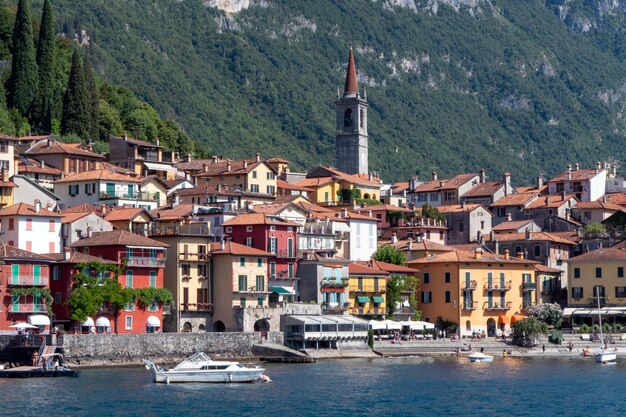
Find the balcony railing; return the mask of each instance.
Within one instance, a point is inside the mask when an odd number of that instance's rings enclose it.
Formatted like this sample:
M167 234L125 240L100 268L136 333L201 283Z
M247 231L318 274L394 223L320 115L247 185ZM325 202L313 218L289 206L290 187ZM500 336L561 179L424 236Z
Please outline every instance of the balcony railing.
M297 279L299 278L293 275L293 273L290 277L288 270L282 270L284 271L279 271L278 274L270 274L270 279L281 280L292 280Z
M469 281L470 282L464 281L462 284L462 289L464 290L471 291L476 290L477 286L477 281L473 280Z
M154 225L148 230L148 235L153 236L167 236L182 235L201 236L210 237L211 233L211 227L206 223L192 223L180 225L172 223L164 225L162 224L158 226Z
M268 293L266 294L272 293L269 291L265 288L261 289L257 289L257 287L256 286L252 286L245 289L238 289L234 290L234 292L241 293Z
M181 310L190 311L212 312L213 310L213 305L209 303L181 303Z
M533 291L537 289L537 284L533 282L524 282L522 285L522 290L525 291Z
M322 281L321 286L323 288L344 288L349 286L349 278L342 278L340 281L333 279L326 280L326 279Z
M282 249L284 250L279 250L274 252L278 258L290 259L291 258L296 258L296 251L294 250L290 251L286 250Z
M342 306L338 303L322 303L321 307L323 312L333 314L331 313L336 313L340 314L346 311L349 307L349 303L345 302Z
M133 257L127 259L127 266L142 267L165 267L165 258L145 257Z
M464 303L463 308L463 310L473 310L477 309L477 304L478 304L475 300L474 302L470 302Z
M12 304L10 307L10 312L15 313L37 313L35 312L47 313L47 308L46 304L23 304Z
M49 276L38 276L40 277L32 276L10 276L7 281L9 286L49 286Z
M184 253L179 253L179 259L180 261L201 262L205 262L209 259L210 255L206 253L192 253L186 252L188 253L182 252Z
M499 303L500 302L495 302L490 304L486 302L485 310L510 310L511 308L511 302Z
M491 291L508 291L511 289L512 285L512 281L510 280L503 283L499 281L489 281L485 282L484 286L484 290Z
M362 285L354 288L350 287L350 291L357 293L386 293L386 289L387 290L385 285L380 285L376 286L372 285Z
M100 192L100 200L117 199L121 199L137 201L158 201L159 195L155 193L139 192L127 193L129 192Z

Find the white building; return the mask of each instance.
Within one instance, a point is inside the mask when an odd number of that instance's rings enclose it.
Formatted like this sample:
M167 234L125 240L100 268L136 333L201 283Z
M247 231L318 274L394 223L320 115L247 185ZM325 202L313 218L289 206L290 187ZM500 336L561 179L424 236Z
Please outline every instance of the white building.
M349 253L344 253L344 257L352 261L363 261L370 260L372 254L376 251L378 244L377 219L366 215L349 212L345 209L336 214L340 218L347 219L350 230L349 241Z
M7 244L29 252L40 253L56 253L60 252L61 233L61 221L62 215L42 208L41 203L37 201L34 205L23 203L13 205L0 210L0 221L2 233L2 240Z
M139 187L144 179L102 169L74 174L54 182L54 193L61 198L58 206L62 209L84 203L96 205L104 204L118 206L140 207L150 210L157 208L159 195L140 191Z
M595 169L580 169L577 163L573 170L571 164L566 171L553 178L548 181L548 190L549 194L574 193L578 201L594 201L603 196L606 190L607 176L607 170L603 168L599 162Z
M69 213L63 214L62 223L62 237L63 249L67 246L71 245L81 239L89 237L94 233L98 233L112 231L114 227L111 223L93 212L85 212L81 213Z

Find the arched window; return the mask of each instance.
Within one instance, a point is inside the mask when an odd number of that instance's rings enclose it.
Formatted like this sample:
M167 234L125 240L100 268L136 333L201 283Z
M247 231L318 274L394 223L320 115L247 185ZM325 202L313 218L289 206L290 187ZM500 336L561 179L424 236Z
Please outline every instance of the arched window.
M344 127L352 127L353 125L353 113L352 109L347 109L344 114Z
M364 128L365 114L364 109L360 109L359 118L359 120L360 128Z

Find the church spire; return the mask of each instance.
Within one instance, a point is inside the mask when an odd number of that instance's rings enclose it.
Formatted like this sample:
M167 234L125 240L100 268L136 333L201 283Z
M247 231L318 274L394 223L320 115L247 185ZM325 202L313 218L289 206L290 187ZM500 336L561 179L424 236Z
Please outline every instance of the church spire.
M353 50L351 46L350 48L348 62L347 72L344 91L344 96L353 95L358 95L358 89L356 69L354 61Z

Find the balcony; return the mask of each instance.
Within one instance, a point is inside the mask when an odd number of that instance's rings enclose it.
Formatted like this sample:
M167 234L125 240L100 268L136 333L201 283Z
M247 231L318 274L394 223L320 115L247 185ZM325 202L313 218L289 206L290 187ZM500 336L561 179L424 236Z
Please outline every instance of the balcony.
M23 304L11 304L10 309L10 313L47 313L48 311L46 304Z
M477 305L478 303L474 301L475 302L470 302L464 303L463 308L463 310L475 310L477 309Z
M102 192L99 194L100 200L113 200L117 199L139 201L144 201L157 202L159 199L159 195L155 193L139 192L135 192L129 193L127 192L118 191L114 192Z
M473 291L477 289L477 281L473 280L472 280L468 282L466 281L462 283L462 289L465 291Z
M138 267L165 267L165 258L145 257L133 257L127 259L127 266Z
M213 311L213 305L210 303L181 303L181 310L186 311L190 311L205 312L212 313Z
M339 281L335 279L327 279L323 280L320 284L321 288L345 288L349 286L349 278L343 278Z
M182 252L184 253L179 253L179 261L198 262L207 262L210 256L209 254L205 253L196 253Z
M350 288L350 291L357 293L386 293L386 286L384 285L377 285L379 286L371 285L360 285L362 286L358 286L355 288Z
M190 236L203 236L208 238L211 237L211 227L206 223L194 223L184 224L182 225L173 223L171 224L158 226L154 225L148 230L148 236L177 236L181 235Z
M487 310L494 310L503 311L510 310L511 308L512 303L510 302L500 303L496 302L491 304L487 303L485 304L487 304L484 309Z
M533 291L537 290L537 284L533 282L524 282L522 285L522 290L525 291Z
M270 275L270 279L277 280L294 280L299 279L298 277L291 275L290 277L288 270L283 270L278 272L278 274L272 274Z
M272 292L265 289L259 289L258 290L256 286L252 286L245 289L238 289L234 290L234 292L239 293L246 293L265 294L269 294Z
M322 303L321 307L322 309L323 314L343 314L349 307L349 303L345 302L343 305L339 305L339 303Z
M49 286L49 276L10 276L7 280L7 286Z
M296 251L292 250L293 251L289 251L285 249L283 249L273 252L276 256L277 258L288 259L295 259L296 257Z
M511 290L512 286L512 281L510 280L505 282L497 281L499 282L493 281L489 281L485 282L484 286L484 290L491 291L507 291Z

